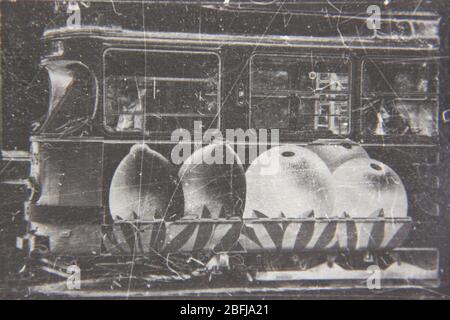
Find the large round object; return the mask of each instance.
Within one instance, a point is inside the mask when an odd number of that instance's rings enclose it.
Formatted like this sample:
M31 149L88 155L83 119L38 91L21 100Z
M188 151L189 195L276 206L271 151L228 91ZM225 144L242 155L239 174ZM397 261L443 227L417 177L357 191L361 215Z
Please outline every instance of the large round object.
M359 218L376 217L384 213L385 217L407 217L407 197L405 189L400 178L391 168L379 161L371 159L358 158L348 161L336 169L333 175L333 180L335 187L335 197L334 214L341 216L344 212L354 218Z
M186 159L179 171L179 177L183 190L185 205L185 217L220 218L226 218L232 216L242 216L245 197L245 174L243 166L238 156L228 144L224 143L212 143L194 152L190 157Z
M139 220L168 219L182 211L182 206L180 209L180 197L177 192L177 181L176 172L169 161L159 153L153 150L145 144L137 144L132 146L128 155L121 161L114 174L111 184L109 198L110 211L114 220Z
M244 217L249 218L255 217L255 210L271 218L278 218L283 215L292 218L306 218L313 211L315 217L327 217L332 214L333 194L331 173L326 165L319 156L306 148L295 146L280 146L271 149L263 153L251 164L246 173L247 187L246 207Z
M327 165L331 172L334 172L337 167L348 161L352 159L359 158L363 158L368 159L370 158L368 154L363 147L354 143L351 141L343 141L340 143L335 142L337 141L319 140L312 144L307 146L308 149L316 153Z

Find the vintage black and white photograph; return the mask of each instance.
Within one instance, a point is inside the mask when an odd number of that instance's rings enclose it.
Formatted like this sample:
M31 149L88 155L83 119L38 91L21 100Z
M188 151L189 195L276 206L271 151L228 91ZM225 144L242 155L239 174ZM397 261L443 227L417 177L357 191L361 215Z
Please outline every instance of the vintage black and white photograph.
M101 0L2 0L0 8L0 300L61 299L381 299L450 299L450 2L445 0L214 0L207 1ZM267 305L251 305L247 308L229 307L203 314L269 315ZM203 310L187 307L178 314L195 315Z

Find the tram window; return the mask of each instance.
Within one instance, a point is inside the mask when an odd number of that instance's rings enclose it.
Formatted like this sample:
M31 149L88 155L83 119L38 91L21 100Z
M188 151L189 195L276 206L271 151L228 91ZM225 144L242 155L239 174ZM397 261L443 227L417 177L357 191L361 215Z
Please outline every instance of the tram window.
M262 128L279 129L288 133L305 132L323 132L333 135L347 135L350 129L349 124L349 82L350 62L344 58L326 57L317 55L305 57L261 55L255 55L252 60L251 103L251 117L252 127L257 129Z
M417 61L383 60L376 59L365 61L363 67L362 97L363 103L362 109L364 130L368 134L380 136L391 135L404 135L433 136L437 134L438 88L438 71L437 64L433 62Z
M75 134L80 132L88 123L94 112L95 88L95 80L87 69L80 65L63 61L46 65L49 74L51 93L49 109L47 117L42 127L42 133L61 134Z
M212 54L175 52L112 51L106 55L105 104L105 118L107 127L112 131L126 133L167 133L179 128L191 130L195 127L193 121L201 121L204 128L217 127L218 103L219 62L217 56Z

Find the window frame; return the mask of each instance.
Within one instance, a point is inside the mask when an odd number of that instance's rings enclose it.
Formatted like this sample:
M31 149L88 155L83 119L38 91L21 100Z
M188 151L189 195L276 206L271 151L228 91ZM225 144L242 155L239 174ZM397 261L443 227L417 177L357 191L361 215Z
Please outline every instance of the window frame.
M198 51L181 49L153 49L131 48L110 47L104 50L102 59L103 77L103 92L102 96L103 102L103 113L102 126L107 133L116 136L121 136L138 137L151 138L156 137L160 138L170 136L172 132L170 131L148 131L148 135L145 131L145 125L139 132L127 131L117 131L111 128L107 123L106 96L106 56L111 51L119 51L143 53L172 53L185 54L212 55L217 57L218 74L217 91L217 111L212 117L214 122L216 120L217 125L210 128L220 130L222 119L221 89L222 85L222 59L219 53L213 51L199 50ZM191 132L195 128L183 128ZM146 112L144 112L144 123L146 120Z
M380 56L368 55L361 58L359 92L361 108L362 108L364 101L368 99L364 97L364 90L363 90L365 75L365 64L369 62L377 61L389 61L393 62L398 61L404 61L410 59L414 59L413 63L419 63L430 62L436 64L438 74L437 75L436 92L434 93L402 93L402 95L392 94L388 94L384 96L391 96L395 99L400 99L400 97L407 100L413 98L419 100L420 97L424 97L423 101L436 101L436 107L435 118L436 122L436 133L432 136L412 134L408 135L390 134L383 135L367 134L365 128L365 118L363 113L361 110L359 117L359 131L362 137L373 139L399 139L407 137L414 139L437 139L440 135L440 118L439 120L440 101L441 91L440 93L441 67L439 62L435 60L435 57L407 56Z
M91 98L90 96L91 104L90 102L91 112L87 117L88 121L92 121L96 118L98 110L99 104L99 82L94 72L85 64L80 61L76 60L60 60L46 59L41 62L41 66L47 67L47 65L63 63L65 68L75 65L85 70L89 75L93 83L92 87L87 89L92 90ZM50 125L54 120L56 112L59 112L63 105L67 91L62 98L57 104L56 106L51 107L53 91L51 80L49 73L47 69L47 73L49 85L49 96L47 105L47 109L45 119L40 127L37 132L40 135L52 137L53 136L61 136L61 133L51 132L46 131Z
M280 137L287 137L291 140L301 140L302 137L312 137L343 138L349 138L353 133L353 123L352 119L353 109L352 107L353 103L353 61L348 54L341 55L321 53L313 52L297 54L291 53L274 53L258 53L252 54L250 58L249 75L249 96L248 119L247 127L252 128L252 91L254 83L253 81L254 59L259 56L273 57L294 58L300 61L311 60L311 57L318 58L341 59L347 61L348 65L348 89L346 93L348 104L348 132L345 134L325 134L318 130L316 131L309 131L303 135L287 129L280 129Z

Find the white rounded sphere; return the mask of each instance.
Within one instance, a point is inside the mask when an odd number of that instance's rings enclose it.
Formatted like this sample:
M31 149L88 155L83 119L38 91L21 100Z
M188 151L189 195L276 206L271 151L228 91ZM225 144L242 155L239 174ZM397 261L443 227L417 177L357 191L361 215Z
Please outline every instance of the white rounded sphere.
M363 158L368 159L370 158L368 154L363 147L356 144L350 142L334 143L326 143L326 141L316 141L318 142L307 146L308 149L316 153L327 165L331 172L334 172L339 166L348 161L352 159L359 158Z
M371 159L358 158L346 162L335 170L333 174L333 181L335 188L335 195L334 214L339 216L346 212L350 217L359 218L376 217L382 209L385 217L407 217L407 195L403 184L396 172L382 162Z
M189 158L187 158L179 170L178 176L183 189L184 199L185 216L201 217L208 218L226 218L232 216L242 216L243 208L245 197L245 174L243 166L238 156L228 144L224 143L213 143L195 151Z
M314 211L314 217L327 217L331 215L333 202L333 193L331 173L325 163L314 152L302 147L287 145L273 148L263 153L251 164L246 173L247 187L246 203L244 217L249 218L254 217L254 209L272 218L277 218L282 215L292 218L304 218Z

